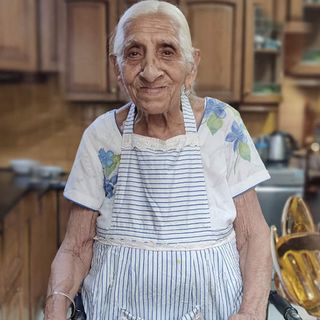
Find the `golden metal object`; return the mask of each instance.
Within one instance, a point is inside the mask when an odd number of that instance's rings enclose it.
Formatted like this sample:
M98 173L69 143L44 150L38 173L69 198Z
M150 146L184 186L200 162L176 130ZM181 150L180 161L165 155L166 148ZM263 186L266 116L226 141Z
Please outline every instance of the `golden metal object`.
M283 209L281 221L282 229L282 236L295 233L308 232L315 232L316 228L313 221L312 216L307 206L302 198L298 196L293 196L288 198Z
M275 225L271 227L271 244L273 261L276 274L275 279L275 284L279 294L281 294L292 302L303 307L311 315L320 317L320 233L316 231L310 212L302 198L296 196L292 196L287 200L282 213L282 234L279 238Z

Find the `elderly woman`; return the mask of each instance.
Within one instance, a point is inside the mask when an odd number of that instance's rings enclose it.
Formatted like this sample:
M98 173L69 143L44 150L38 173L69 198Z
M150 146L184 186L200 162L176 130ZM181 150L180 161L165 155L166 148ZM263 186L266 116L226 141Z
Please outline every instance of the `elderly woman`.
M192 47L189 29L185 18L178 8L166 2L150 0L137 3L128 9L120 20L114 37L112 59L119 82L125 89L131 101L120 109L108 112L94 121L84 133L64 194L74 203L65 238L52 265L46 309L46 319L65 319L68 306L81 285L85 311L89 320L120 319L168 320L199 319L211 320L242 319L265 319L271 274L271 264L268 227L265 222L253 187L269 177L237 112L225 103L212 98L200 98L190 93L195 79L200 58L198 50Z

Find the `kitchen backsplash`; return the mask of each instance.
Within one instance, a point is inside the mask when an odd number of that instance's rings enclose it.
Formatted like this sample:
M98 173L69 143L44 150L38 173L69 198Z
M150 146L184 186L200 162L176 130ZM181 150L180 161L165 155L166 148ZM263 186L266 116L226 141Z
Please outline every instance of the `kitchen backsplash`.
M17 83L1 84L0 89L1 112L0 123L0 166L3 167L8 165L10 159L17 158L30 158L38 160L46 164L52 164L61 166L68 171L72 164L83 130L99 115L112 108L112 105L100 104L78 104L66 102L61 92L57 77L51 75L44 79L34 79Z

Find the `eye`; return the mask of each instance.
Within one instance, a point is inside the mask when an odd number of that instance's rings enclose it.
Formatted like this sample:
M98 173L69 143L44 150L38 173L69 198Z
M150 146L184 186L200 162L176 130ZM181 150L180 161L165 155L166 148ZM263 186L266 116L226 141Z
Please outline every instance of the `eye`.
M165 57L170 57L174 55L175 55L175 50L169 47L168 47L161 49L161 55L163 55Z
M177 49L174 46L170 45L165 45L160 48L159 53L161 57L161 58L169 60L176 59L178 54L179 54Z
M169 50L167 50L163 52L164 55L169 56L173 55L175 53Z
M135 48L130 48L125 54L125 56L129 59L134 60L139 59L142 55L143 53L141 49L134 47Z

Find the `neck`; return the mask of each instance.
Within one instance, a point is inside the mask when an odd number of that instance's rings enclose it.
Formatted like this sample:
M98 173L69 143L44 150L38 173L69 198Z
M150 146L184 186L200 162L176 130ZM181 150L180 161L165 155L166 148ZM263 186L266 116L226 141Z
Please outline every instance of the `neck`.
M139 110L138 111L136 119L134 126L134 132L141 135L152 137L164 140L185 133L184 122L182 110L178 109L170 110L166 112L159 114L149 114L143 111Z

